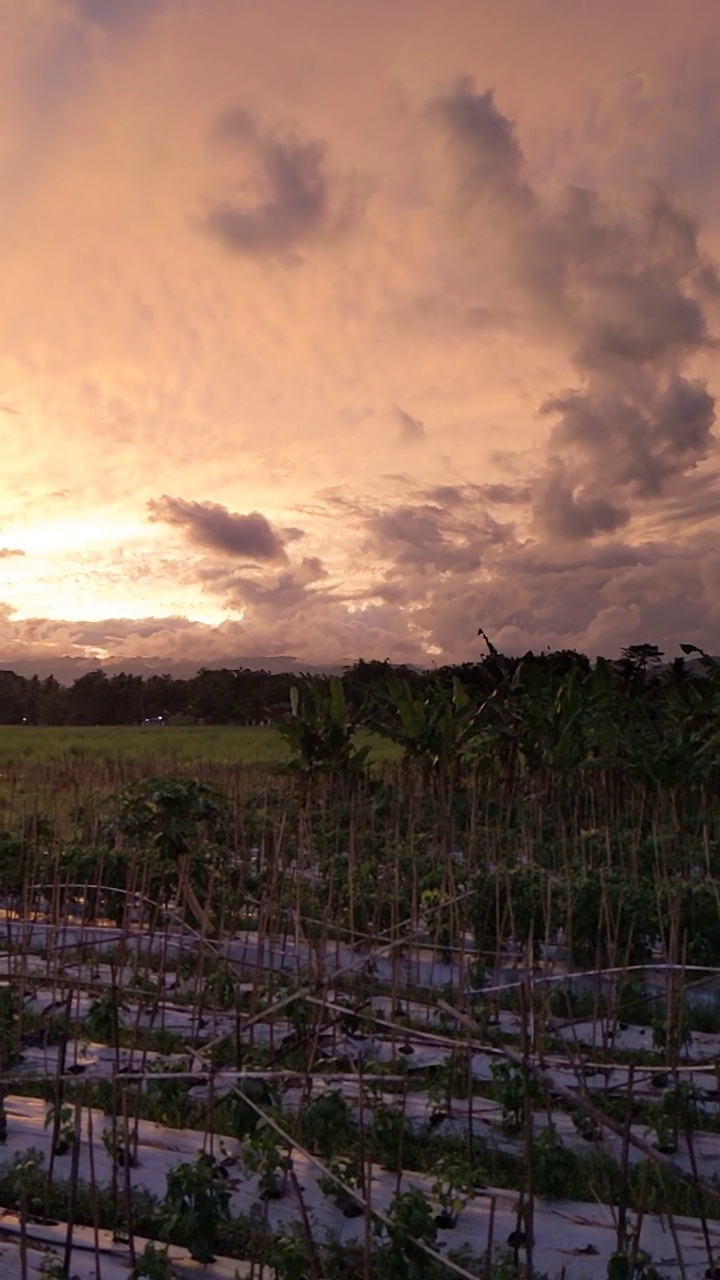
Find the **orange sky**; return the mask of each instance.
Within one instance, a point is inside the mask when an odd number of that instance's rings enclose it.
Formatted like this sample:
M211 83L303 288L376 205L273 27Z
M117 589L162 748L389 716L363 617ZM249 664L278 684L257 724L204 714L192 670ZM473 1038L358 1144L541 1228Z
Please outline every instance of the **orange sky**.
M0 533L0 666L48 671L68 657L89 665L241 664L246 657L289 653L302 665L371 657L460 662L479 656L478 624L507 651L570 645L594 654L648 639L673 652L686 639L720 652L720 493L714 421L719 378L720 246L720 7L708 0L261 0L6 0L0 15L0 261L0 434L3 500Z

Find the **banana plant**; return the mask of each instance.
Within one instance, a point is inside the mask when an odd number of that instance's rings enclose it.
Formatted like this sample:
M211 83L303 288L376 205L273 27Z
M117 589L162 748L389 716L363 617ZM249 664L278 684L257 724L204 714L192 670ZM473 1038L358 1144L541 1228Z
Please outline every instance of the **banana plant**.
M370 750L369 746L358 746L356 739L357 724L348 707L342 682L336 675L328 678L305 678L301 684L292 687L290 691L290 717L275 717L276 728L289 746L291 753L291 770L304 775L327 773L356 773L365 766Z
M477 709L461 681L453 676L451 692L437 681L415 692L406 679L389 670L375 698L369 721L372 728L388 737L402 748L406 762L419 764L425 774L450 774L460 766L474 731Z

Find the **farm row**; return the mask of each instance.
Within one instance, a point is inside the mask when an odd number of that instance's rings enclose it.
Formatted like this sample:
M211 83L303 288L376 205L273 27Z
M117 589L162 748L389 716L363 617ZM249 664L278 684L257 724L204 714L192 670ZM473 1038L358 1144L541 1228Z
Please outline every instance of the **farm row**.
M5 1137L0 1153L0 1246L20 1276L37 1272L48 1241L68 1275L167 1275L401 1278L537 1275L644 1280L655 1270L687 1280L714 1271L720 1240L718 1061L720 1057L719 805L708 779L682 796L601 769L564 780L552 773L500 775L426 768L407 760L380 770L244 770L207 761L190 775L149 776L134 763L71 761L20 769L6 791L0 854L0 1041Z

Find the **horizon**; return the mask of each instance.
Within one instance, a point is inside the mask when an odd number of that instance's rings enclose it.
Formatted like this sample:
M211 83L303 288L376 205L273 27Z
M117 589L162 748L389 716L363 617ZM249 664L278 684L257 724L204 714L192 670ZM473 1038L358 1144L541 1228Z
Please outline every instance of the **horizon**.
M716 423L720 294L720 7L708 0L681 11L677 0L635 0L635 4L475 0L399 0L395 3L274 0L249 8L231 0L35 0L2 13L0 163L6 205L0 239L6 303L0 315L0 439L4 462L0 566L0 667L8 670L166 672L293 660L296 670L341 668L364 656L427 668L482 660L479 622L503 653L566 648L610 656L651 636L668 656L690 637L708 653L720 653L720 472Z
M408 667L420 675L428 675L445 665L449 667L478 666L493 656L490 652L484 652L475 659L462 659L456 663L441 664L436 661L426 665L382 659L358 659L342 664L303 664L290 655L253 655L246 659L196 664L190 660L171 669L164 668L160 662L155 664L129 661L125 664L93 663L67 657L54 660L54 667L34 666L32 660L18 662L15 667L0 666L0 675L15 675L25 680L54 678L62 686L68 688L73 682L88 674L100 672L108 678L121 675L136 676L147 679L157 676L183 681L190 681L204 671L247 672L291 677L341 675L352 670L356 664L375 661L395 667ZM700 657L681 650L678 654L659 653L657 670L667 670L675 659L682 658L689 669L702 664L702 657L720 663L720 657L703 651ZM545 648L515 654L497 651L500 658L516 661L529 657L549 657L566 651ZM575 650L580 658L587 658L591 665L601 659L616 662L622 658L622 653L589 655Z

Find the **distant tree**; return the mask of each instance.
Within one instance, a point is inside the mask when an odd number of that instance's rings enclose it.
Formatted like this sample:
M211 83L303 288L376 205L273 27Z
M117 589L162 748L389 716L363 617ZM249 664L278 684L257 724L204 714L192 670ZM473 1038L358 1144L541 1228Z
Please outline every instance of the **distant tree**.
M69 723L80 725L95 725L112 723L112 695L107 675L100 668L86 674L75 680L68 693Z
M119 724L131 724L140 722L145 718L143 680L141 676L121 672L110 679L108 693L109 711L112 717L112 723Z
M0 723L11 724L22 723L23 718L26 714L27 698L27 682L24 678L9 670L2 670L0 674Z
M651 668L659 666L664 655L657 645L646 643L625 646L621 651L622 658L636 669L644 674Z

